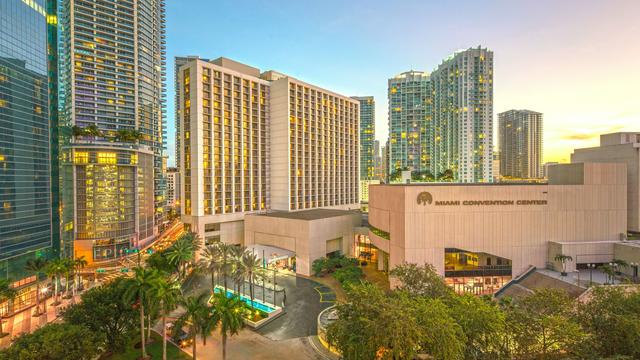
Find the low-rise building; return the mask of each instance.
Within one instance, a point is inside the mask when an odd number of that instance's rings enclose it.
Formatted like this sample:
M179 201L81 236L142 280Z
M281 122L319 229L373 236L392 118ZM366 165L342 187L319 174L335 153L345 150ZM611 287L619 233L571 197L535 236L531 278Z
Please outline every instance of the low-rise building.
M566 250L560 248L551 255L552 243L571 247L575 261L568 264L567 270L572 271L576 265L592 262L602 263L613 260L613 253L598 244L619 242L627 227L627 177L625 165L615 163L558 164L550 169L548 184L419 184L375 185L370 187L369 206L370 241L376 248L379 270L389 270L405 262L418 264L431 263L457 291L481 294L492 293L531 266L542 268L549 266L560 267L552 258Z
M302 275L311 275L311 266L314 260L326 256L337 254L351 255L355 228L361 224L362 220L360 211L353 211L330 209L314 209L294 212L279 211L260 214L246 214L244 220L244 245L248 248L255 249L258 256L274 266L279 267L287 267Z

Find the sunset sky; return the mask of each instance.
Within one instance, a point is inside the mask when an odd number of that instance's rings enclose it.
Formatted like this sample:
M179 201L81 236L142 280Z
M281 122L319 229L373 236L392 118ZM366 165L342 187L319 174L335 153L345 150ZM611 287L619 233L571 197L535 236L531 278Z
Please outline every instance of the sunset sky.
M346 95L373 95L376 100L376 137L383 144L387 137L387 79L408 69L432 71L445 57L457 50L481 45L494 51L494 114L511 109L528 109L544 113L545 147L544 161L567 161L573 148L598 145L598 134L616 131L640 131L640 0L609 0L461 1L449 2L416 0L377 1L313 1L169 0L167 4L168 130L170 165L174 156L173 57L181 55L197 55L210 58L224 56L266 70L273 69Z

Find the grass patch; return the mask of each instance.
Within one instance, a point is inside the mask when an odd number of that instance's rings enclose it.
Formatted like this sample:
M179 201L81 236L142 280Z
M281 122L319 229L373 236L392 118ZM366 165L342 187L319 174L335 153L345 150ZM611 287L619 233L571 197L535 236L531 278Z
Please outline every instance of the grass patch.
M117 353L105 359L112 360L137 360L141 355L141 350L134 347L139 341L139 336L131 338L132 340L128 345L124 353ZM162 337L153 331L151 333L152 343L146 345L147 354L151 356L152 359L162 359ZM167 359L184 360L192 359L191 358L170 342L167 342Z

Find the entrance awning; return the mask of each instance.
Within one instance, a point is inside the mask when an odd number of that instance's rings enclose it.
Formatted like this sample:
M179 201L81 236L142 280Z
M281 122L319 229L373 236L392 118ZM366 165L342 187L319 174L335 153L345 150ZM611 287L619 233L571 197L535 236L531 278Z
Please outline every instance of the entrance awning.
M287 259L295 256L295 252L272 246L255 244L247 246L247 250L256 254L258 258L266 260L266 263L272 263L281 260Z

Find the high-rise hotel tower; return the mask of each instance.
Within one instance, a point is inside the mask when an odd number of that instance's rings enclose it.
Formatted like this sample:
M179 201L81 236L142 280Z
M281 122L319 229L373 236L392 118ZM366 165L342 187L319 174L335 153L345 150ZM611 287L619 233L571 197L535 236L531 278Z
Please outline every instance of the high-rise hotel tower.
M460 182L491 182L493 178L493 62L493 52L479 47L457 52L445 59L431 75L434 93L432 136L433 142L430 152L432 159L432 173L437 176L449 169L453 172L454 180Z
M164 0L64 0L61 7L60 96L61 101L60 122L66 127L61 130L62 188L62 237L74 241L74 256L84 256L91 261L109 260L124 255L127 249L146 245L155 237L164 209L163 157L165 138L163 111L164 95L165 50L164 29L165 25Z
M528 110L510 110L498 114L498 129L500 156L499 162L500 166L500 176L523 179L542 178L543 176L542 166L543 150L543 114Z
M389 157L388 170L389 174L400 169L406 169L417 172L430 170L431 158L429 151L432 140L429 136L432 117L432 86L428 72L412 71L404 72L388 80L388 89L389 111L388 117L390 142L388 147Z
M178 166L184 180L181 185L182 220L207 242L242 243L244 214L272 210L291 211L324 207L358 209L359 113L359 102L273 71L261 73L259 69L224 58L207 61L191 57L178 70L176 87L182 115L178 123L180 138L180 161Z

